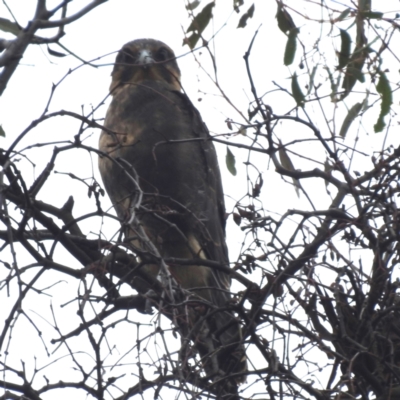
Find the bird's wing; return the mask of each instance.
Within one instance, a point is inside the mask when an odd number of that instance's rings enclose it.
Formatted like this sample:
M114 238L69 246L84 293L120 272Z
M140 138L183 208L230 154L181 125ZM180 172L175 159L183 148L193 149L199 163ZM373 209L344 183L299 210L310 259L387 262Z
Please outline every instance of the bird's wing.
M227 267L229 266L229 258L225 238L225 228L226 222L224 197L221 177L216 152L208 130L199 113L185 94L180 92L174 92L181 100L181 107L190 115L192 135L199 140L199 150L202 154L202 160L204 163L203 172L203 179L205 180L204 193L200 193L197 213L202 216L199 227L196 232L196 237L206 255L207 259L216 261ZM213 281L209 283L213 286L226 290L230 290L230 279L229 275L214 268L212 271Z

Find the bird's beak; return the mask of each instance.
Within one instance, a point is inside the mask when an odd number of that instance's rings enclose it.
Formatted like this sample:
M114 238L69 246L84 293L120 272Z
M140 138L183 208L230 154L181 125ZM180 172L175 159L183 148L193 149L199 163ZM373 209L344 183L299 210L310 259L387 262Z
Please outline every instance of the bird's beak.
M144 69L147 69L153 62L154 64L154 60L150 51L143 49L139 54L138 60L139 64L141 64Z

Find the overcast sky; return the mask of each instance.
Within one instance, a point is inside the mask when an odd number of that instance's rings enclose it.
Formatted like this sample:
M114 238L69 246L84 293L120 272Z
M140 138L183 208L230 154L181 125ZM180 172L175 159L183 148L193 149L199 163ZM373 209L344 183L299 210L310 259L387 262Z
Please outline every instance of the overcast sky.
M162 40L175 51L182 74L182 86L200 112L212 134L228 133L226 117L244 123L239 114L225 101L200 66L212 73L210 60L205 50L197 50L193 56L187 46L182 46L185 30L190 24L183 0L111 0L91 12L80 20L66 27L66 35L60 42L71 51L87 61L92 60L99 67L82 66L67 77L57 88L48 111L67 110L87 114L107 97L112 66L117 51L128 41L144 37ZM254 19L249 20L246 29L236 29L240 15L233 12L231 0L217 2L214 21L206 32L206 38L213 39L210 46L216 56L219 83L226 94L238 109L246 112L251 94L243 57L256 30L259 30L250 61L254 80L260 95L275 88L274 80L289 89L291 73L298 69L300 58L289 68L283 66L283 54L286 38L278 28L275 17L276 5L274 1L257 1ZM49 55L45 46L32 46L27 51L0 101L0 123L6 133L6 138L0 138L0 147L7 148L21 131L42 114L51 93L52 85L60 81L70 70L83 64L72 56L56 58ZM273 168L268 168L268 158L264 155L252 155L251 159L262 172L265 183L263 194L264 206L277 216L290 208L308 208L307 199L302 195L298 199L291 185L283 182ZM53 174L41 192L40 198L61 207L72 193L80 201L75 212L78 216L93 209L93 199L87 199L85 188L65 175ZM226 146L216 144L222 173L228 211L232 211L235 202L247 192L246 171L243 161L247 161L248 153L232 148L237 160L238 175L233 177L225 166ZM71 140L78 131L79 123L65 117L46 122L33 131L19 144L18 149L40 142L44 143ZM100 182L96 157L82 151L61 154L55 169L60 173L70 172L89 179L93 174ZM27 179L32 181L42 170L52 154L53 144L40 149L34 148L25 152L36 166L24 159L19 162L28 172ZM8 3L21 26L25 26L34 13L34 1L15 0ZM228 223L228 240L232 261L237 257L242 241L241 232L230 219ZM288 112L295 104L291 96L276 92L271 108L278 114ZM364 132L362 148L366 151L382 142L382 136L374 136L366 123L358 128ZM119 229L108 220L105 228L99 219L96 226L83 222L82 226L86 234L97 234L102 227L110 236ZM325 207L329 198L322 180L313 187L318 193L314 200L317 206ZM28 358L31 349L25 349L23 337L19 342L16 330L14 339L20 346L14 353L15 359ZM100 131L89 130L85 141L86 145L96 147ZM70 285L63 295L57 299L57 307L75 297L77 288L71 293ZM95 111L96 119L105 116L109 98ZM399 1L386 0L383 6L392 11L399 7ZM79 320L59 321L65 332ZM285 141L296 140L299 131L285 132ZM36 298L49 315L49 299ZM0 3L0 16L11 19L5 6ZM358 164L365 169L371 166L370 158L366 157ZM398 145L400 140L393 133L388 138L388 142ZM85 2L71 2L71 9L79 9ZM75 393L75 400L85 399L83 394ZM52 50L66 52L56 45L51 45ZM353 144L356 136L352 132L348 142ZM245 2L243 13L253 2ZM345 115L345 110L339 109L336 115ZM0 292L0 303L7 300ZM0 321L5 319L0 306ZM323 121L316 120L317 125L323 126ZM209 2L203 1L199 9ZM57 288L66 289L61 283ZM313 156L311 146L308 155ZM310 103L309 110L316 106ZM301 26L307 32L308 26ZM56 33L48 31L49 36ZM373 114L370 121L377 117Z

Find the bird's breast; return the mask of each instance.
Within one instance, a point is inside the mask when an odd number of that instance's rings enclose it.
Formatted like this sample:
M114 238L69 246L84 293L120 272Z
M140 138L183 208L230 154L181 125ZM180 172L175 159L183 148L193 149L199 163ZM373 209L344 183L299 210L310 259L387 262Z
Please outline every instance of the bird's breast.
M169 197L178 202L184 201L186 206L199 201L197 194L204 191L205 180L204 175L204 161L201 154L200 144L192 123L190 114L186 112L178 97L168 90L164 90L156 85L151 87L130 87L120 91L115 95L107 113L105 125L108 131L103 131L100 140L100 149L114 158L124 160L133 167L139 177L141 188L146 192ZM109 160L105 159L103 169L112 169L121 177L120 184L131 186L128 177L124 176L123 171ZM117 184L111 181L110 185Z

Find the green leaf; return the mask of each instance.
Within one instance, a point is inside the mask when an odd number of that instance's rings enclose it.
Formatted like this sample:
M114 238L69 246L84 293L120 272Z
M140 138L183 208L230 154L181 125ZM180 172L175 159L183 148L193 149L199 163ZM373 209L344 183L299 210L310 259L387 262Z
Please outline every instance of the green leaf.
M4 129L3 130L2 125L0 125L0 137L6 137L6 135Z
M376 86L377 91L381 94L381 111L377 122L374 126L374 130L376 133L382 131L385 126L384 117L390 112L390 108L393 102L392 95L392 91L388 80L384 72L380 72L380 77L377 85Z
M195 47L197 43L200 38L200 35L196 33L191 33L193 34L189 37L184 39L183 44L183 46L187 44L192 51Z
M344 93L340 96L342 101L351 91L355 84L358 79L362 84L365 80L364 74L362 72L363 67L369 51L370 50L366 42L366 38L364 34L358 33L356 41L356 45L346 69L345 74L343 81L342 88L344 89Z
M239 21L237 28L243 28L247 25L247 21L248 19L253 17L255 7L254 4L248 9L248 11L244 14L243 14Z
M337 82L335 82L334 77L330 70L326 65L324 68L327 71L331 87L331 93L330 95L332 102L336 102L337 100L337 93L340 81L340 76L338 76Z
M360 111L365 112L369 107L368 101L369 91L367 91L367 95L363 102L362 110Z
M299 85L297 78L297 74L295 72L292 77L291 87L292 91L292 94L298 106L299 106L303 107L304 105L305 97Z
M280 147L279 150L279 156L282 166L286 169L290 171L295 172L296 171L290 158L284 146L283 146L281 141L279 140ZM292 178L296 193L299 198L299 193L300 183L297 179L293 177L294 178Z
M203 8L202 11L197 14L194 18L192 22L187 30L187 32L195 32L195 31L200 34L202 33L209 23L212 17L212 10L215 5L215 1L212 1Z
M254 4L248 9L247 13L249 16L249 18L252 18L254 14L255 7Z
M0 18L0 30L14 34L16 36L18 36L21 30L21 27L16 23L4 18Z
M345 138L348 130L353 122L357 117L363 106L364 102L360 102L362 103L357 103L352 106L348 112L342 124L339 135L344 138Z
M288 38L285 49L284 58L284 65L287 66L292 64L295 56L297 45L297 36L299 32L298 28L294 28L289 31L289 33Z
M351 51L351 38L347 31L340 29L341 43L341 47L338 58L339 58L339 63L338 68L341 69L345 67L349 62Z
M191 11L198 7L198 6L200 3L200 1L198 0L194 0L196 1L193 1L187 5L186 4L186 9Z
M349 14L351 10L351 9L348 8L344 10L335 21L335 22L339 22L344 20Z
M365 76L357 66L355 67L349 66L346 71L347 73L352 75L355 79L362 83L366 82L365 81Z
M365 56L360 54L359 56L360 58L354 61L351 61L348 65L346 69L345 76L343 82L342 87L345 91L341 98L342 99L346 97L350 92L354 86L357 80L364 84L365 78L362 72L362 68L365 60ZM352 58L355 58L354 52Z
M234 176L238 175L237 174L237 171L235 166L236 160L235 162L235 157L228 147L227 146L226 161L226 165L230 173Z
M286 32L291 30L292 29L296 28L296 26L294 23L292 18L288 12L282 7L281 3L278 2L278 8L276 16L278 24L279 29L284 33L286 34Z

